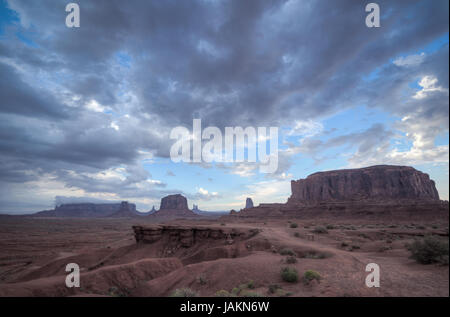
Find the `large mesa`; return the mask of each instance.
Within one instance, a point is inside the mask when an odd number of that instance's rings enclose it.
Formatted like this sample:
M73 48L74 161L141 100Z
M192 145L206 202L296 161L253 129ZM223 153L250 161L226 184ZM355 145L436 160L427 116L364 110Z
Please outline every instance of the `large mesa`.
M427 174L421 172L411 167L405 166L378 165L370 167L355 169L348 169L320 172L309 175L306 179L294 180L291 183L292 194L287 203L293 203L314 204L322 202L357 201L394 201L411 200L424 201L428 200L435 201L439 201L439 196L434 183Z

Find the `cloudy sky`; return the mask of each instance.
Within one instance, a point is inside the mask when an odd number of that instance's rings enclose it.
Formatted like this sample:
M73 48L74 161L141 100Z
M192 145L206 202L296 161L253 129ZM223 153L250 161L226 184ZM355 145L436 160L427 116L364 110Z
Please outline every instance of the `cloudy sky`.
M151 1L79 0L81 23L79 28L65 27L67 0L0 0L0 212L23 213L50 208L57 202L132 200L142 212L158 206L162 195L182 193L204 210L225 210L242 208L248 195L256 202L284 202L290 194L290 180L302 178L316 171L381 164L410 165L429 174L435 180L442 200L449 198L449 5L448 0L414 1L377 1L381 10L381 28L367 28L365 6L370 1L264 0L229 1L221 0ZM279 127L279 167L275 173L262 174L255 163L209 164L174 163L170 159L170 130L179 125L192 130L192 118L201 118L203 127L268 126Z

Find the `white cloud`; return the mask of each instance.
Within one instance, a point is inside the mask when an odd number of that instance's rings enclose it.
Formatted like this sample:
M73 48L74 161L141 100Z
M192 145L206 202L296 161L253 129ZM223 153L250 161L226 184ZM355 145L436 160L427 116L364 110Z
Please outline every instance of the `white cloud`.
M95 100L93 99L91 100L85 104L86 109L91 110L89 111L99 112L103 112L107 109Z
M407 67L420 65L424 60L426 56L427 55L423 52L419 54L411 55L404 57L399 57L392 62L397 66L402 67Z
M436 86L437 82L438 84L438 80L436 77L432 76L425 76L419 81L418 85L422 87L422 89L417 92L416 93L413 97L415 99L423 99L427 97L429 93L438 91L441 92L447 92L448 94L448 89L446 89L440 86Z
M297 135L305 137L310 137L318 134L322 132L324 128L322 123L317 121L310 120L304 121L299 120L295 122L295 126L294 127L288 134L289 135Z

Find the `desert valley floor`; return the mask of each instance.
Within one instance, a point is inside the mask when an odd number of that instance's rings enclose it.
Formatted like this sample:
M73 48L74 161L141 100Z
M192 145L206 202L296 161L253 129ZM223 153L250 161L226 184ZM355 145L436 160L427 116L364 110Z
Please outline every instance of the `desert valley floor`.
M235 295L240 296L449 296L449 267L434 264L423 265L409 258L410 254L405 245L416 237L432 234L448 240L448 219L437 219L426 221L402 220L385 222L378 220L319 219L307 220L292 219L262 220L204 219L172 221L164 224L176 229L193 227L224 231L230 230L245 233L230 242L225 239L202 239L194 241L188 247L168 248L170 237L153 243L136 243L133 225L151 226L155 224L144 218L117 218L87 219L15 217L0 216L0 296L169 296L177 289L190 288L199 296ZM301 277L306 270L314 270L320 274L320 281L290 283L282 281L280 270L284 267L295 267ZM67 263L78 263L81 269L81 288L67 288L65 284L65 268ZM380 266L381 284L379 288L369 288L365 286L366 265L373 262Z

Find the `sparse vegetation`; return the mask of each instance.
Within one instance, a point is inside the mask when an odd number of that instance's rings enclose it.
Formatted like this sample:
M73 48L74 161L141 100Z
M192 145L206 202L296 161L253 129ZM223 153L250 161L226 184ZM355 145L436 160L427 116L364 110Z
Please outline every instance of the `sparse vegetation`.
M263 297L263 295L257 292L247 290L243 290L242 292L241 290L240 296L243 297Z
M298 238L299 236L300 238L300 236L299 232L295 232L294 235L294 236Z
M279 253L280 255L284 255L295 256L295 252L291 249L287 248L284 248L280 250Z
M297 228L298 226L298 224L296 223L291 223L290 226L290 228Z
M198 295L197 292L189 288L179 288L181 289L177 289L169 296L172 297L195 297Z
M326 229L331 230L336 228L332 225L330 224L326 226Z
M297 261L296 257L292 256L288 256L285 261L288 264L292 264L297 263Z
M228 292L229 291L224 290L220 290L216 292L215 295L217 297L230 297L233 295Z
M268 291L269 293L274 294L278 289L282 289L280 288L282 287L277 284L271 284L270 286L269 284Z
M321 275L317 272L312 270L308 270L304 273L303 278L305 283L308 284L312 281L315 280L317 280L319 282L321 278Z
M208 283L207 282L206 277L202 274L197 277L197 281L200 285L204 285Z
M321 226L316 226L313 231L314 233L319 234L324 234L328 233L327 229L325 227Z
M114 297L127 297L129 295L127 291L126 290L122 290L114 286L112 287L110 287L108 291L108 295Z
M294 268L293 268L286 267L281 269L281 276L284 282L295 283L298 281L298 273L296 269Z
M325 253L321 252L310 251L310 252L305 253L302 257L302 258L317 259L324 259L330 257L330 254Z
M437 263L445 265L449 265L449 245L448 240L441 239L437 237L433 236L428 236L420 240L416 239L412 244L407 245L407 249L411 252L411 258L422 264L428 264Z

